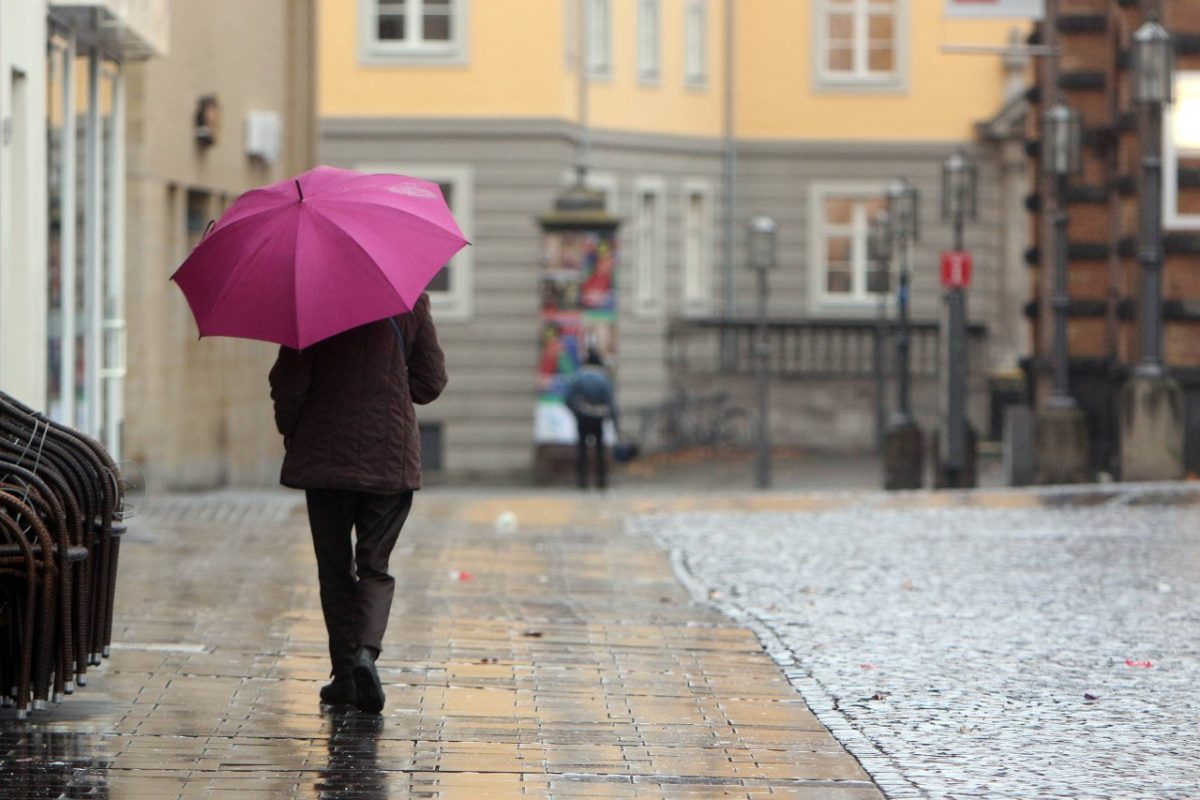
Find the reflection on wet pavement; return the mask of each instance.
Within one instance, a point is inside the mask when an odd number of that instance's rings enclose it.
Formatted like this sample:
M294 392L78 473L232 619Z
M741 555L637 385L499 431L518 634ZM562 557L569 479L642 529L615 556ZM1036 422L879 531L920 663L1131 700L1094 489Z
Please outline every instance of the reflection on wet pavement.
M325 765L319 772L314 788L318 797L354 798L358 800L386 800L389 796L387 773L380 769L378 758L378 741L384 730L384 717L376 715L363 715L353 712L332 713L328 719L329 731L326 739L327 755Z
M91 737L85 734L47 730L25 724L0 730L0 797L7 798L37 800L56 798L109 798L104 771L107 766L102 753L98 752Z
M298 495L233 493L167 499L134 520L123 553L113 657L90 676L89 689L22 723L0 714L0 799L44 798L455 798L881 798L878 788L802 703L751 632L690 601L674 579L668 557L618 524L619 503L562 496L504 498L424 491L391 562L398 579L397 599L380 667L389 702L380 718L321 710L316 693L327 677L324 635L309 539ZM501 510L515 511L519 530L498 534L491 523Z

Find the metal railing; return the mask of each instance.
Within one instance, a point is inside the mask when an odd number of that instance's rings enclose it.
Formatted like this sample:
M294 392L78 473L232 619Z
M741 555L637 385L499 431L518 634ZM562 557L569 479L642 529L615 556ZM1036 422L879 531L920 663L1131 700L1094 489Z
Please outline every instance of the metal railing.
M893 335L896 327L894 322L868 319L776 319L767 322L767 335L770 346L769 369L773 377L823 379L873 378L881 365L889 376L895 368ZM751 319L721 320L673 320L668 331L668 367L675 375L726 374L752 374L754 367L754 346L758 321ZM912 376L918 378L936 378L939 372L941 336L937 322L910 322ZM987 334L984 326L977 324L968 328L972 363L980 363ZM729 344L721 345L727 336Z

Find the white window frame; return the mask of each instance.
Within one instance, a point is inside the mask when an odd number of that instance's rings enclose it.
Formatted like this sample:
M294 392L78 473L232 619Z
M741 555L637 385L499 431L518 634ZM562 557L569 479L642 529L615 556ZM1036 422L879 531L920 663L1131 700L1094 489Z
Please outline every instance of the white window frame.
M662 33L660 0L637 0L638 17L637 54L637 71L638 79L641 84L655 85L659 82L661 70L661 47Z
M711 180L699 178L684 180L681 195L682 239L682 270L681 303L684 316L694 317L711 315L713 308L713 231L715 227L714 208L715 187ZM698 196L701 200L699 217L694 219L692 200Z
M663 178L655 176L638 176L633 182L632 277L633 312L638 316L646 318L661 316L665 309L666 269L666 189ZM649 194L655 198L653 214L647 214L643 204L643 197Z
M585 61L589 78L603 80L611 78L612 50L612 15L611 0L584 0L585 4L586 38L586 46Z
M1200 87L1200 71L1180 71L1176 73L1176 104L1163 109L1163 195L1164 227L1175 230L1200 230L1200 214L1180 214L1178 210L1178 166L1180 157L1200 158L1200 147L1189 147L1181 150L1175 141L1174 128L1176 116L1179 110L1180 84L1185 81L1195 81ZM1197 103L1196 119L1200 121L1200 99Z
M868 19L871 12L887 10L880 5L880 0L812 0L812 23L814 40L813 53L814 89L841 91L901 91L907 87L910 31L909 0L891 0L893 16L893 69L889 72L870 72L869 67L869 40ZM856 18L855 26L854 69L849 72L833 72L828 67L829 43L827 18L835 10L844 10L849 5Z
M449 183L452 187L451 211L467 239L473 242L474 170L469 165L429 163L369 163L355 165L354 169L369 173L394 173L439 183ZM431 308L437 321L467 322L473 319L474 293L474 247L468 246L461 249L450 261L452 271L449 292L430 291Z
M451 0L450 6L451 24L451 38L447 41L426 41L416 35L422 15L425 0L405 0L408 17L406 21L407 38L403 41L381 40L378 36L378 18L381 3L391 0L358 0L360 43L360 58L363 63L416 64L460 64L466 62L469 9L469 0Z
M709 69L708 58L709 52L708 0L686 0L684 11L684 43L683 68L685 87L692 89L702 89L707 86Z
M827 289L827 252L826 241L831 232L830 227L825 222L825 200L832 197L866 200L885 196L887 182L854 181L850 182L820 182L810 185L808 218L810 309L815 312L832 310L856 312L878 308L879 294L867 291L867 269L869 262L867 248L869 221L864 207L856 204L849 231L841 232L851 234L852 290L849 294L829 293Z

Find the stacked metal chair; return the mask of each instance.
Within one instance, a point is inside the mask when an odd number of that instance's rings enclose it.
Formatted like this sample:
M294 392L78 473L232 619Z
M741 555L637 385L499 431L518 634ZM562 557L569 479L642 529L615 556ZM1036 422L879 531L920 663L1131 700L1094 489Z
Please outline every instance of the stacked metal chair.
M100 664L111 644L114 594L123 514L123 493L118 469L104 448L90 438L51 420L0 391L0 705L15 705L19 719L25 717L29 708L39 709L86 684L87 667Z

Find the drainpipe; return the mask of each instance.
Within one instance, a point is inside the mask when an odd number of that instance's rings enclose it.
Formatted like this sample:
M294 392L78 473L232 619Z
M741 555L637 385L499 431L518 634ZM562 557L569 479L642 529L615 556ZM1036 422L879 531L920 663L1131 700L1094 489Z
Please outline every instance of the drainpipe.
M734 0L725 0L724 74L723 177L723 263L721 316L727 322L732 319L734 312L734 245L735 223L735 192L737 169L735 131L735 70L734 66L735 48L735 37ZM721 358L722 368L731 368L734 362L736 342L733 331L727 325L722 327Z
M580 129L576 168L576 181L578 186L583 187L586 182L586 176L590 154L590 141L588 111L588 83L587 32L588 28L587 17L588 9L587 0L577 0L577 59L578 82L578 122Z

